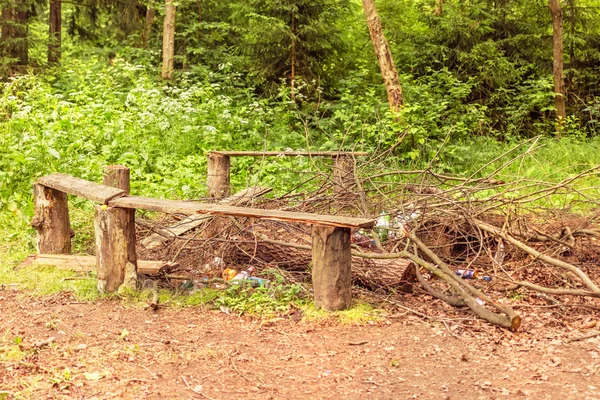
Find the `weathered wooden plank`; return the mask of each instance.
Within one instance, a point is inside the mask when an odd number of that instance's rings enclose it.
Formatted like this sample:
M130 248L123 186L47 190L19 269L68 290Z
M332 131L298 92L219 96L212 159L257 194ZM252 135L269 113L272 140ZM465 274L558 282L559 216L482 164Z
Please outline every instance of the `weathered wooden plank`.
M372 219L325 215L275 210L269 210L241 207L223 205L148 198L135 196L117 198L109 202L109 207L115 207L143 209L168 213L195 214L226 215L256 218L261 219L295 222L300 222L315 225L356 228L371 228L375 225L376 221Z
M143 239L141 243L146 249L152 249L158 247L171 238L178 236L190 230L195 228L212 219L212 216L196 214L188 217L171 226L162 229L161 234L154 233ZM230 205L242 205L249 202L253 199L272 191L272 188L260 187L249 187L235 194L219 201L219 204Z
M38 179L37 183L50 188L66 193L79 196L105 205L110 200L120 196L125 195L125 191L121 189L115 188L108 186L102 185L79 178L74 177L67 174L59 173L48 175Z
M367 152L339 151L317 151L313 152L301 151L212 151L208 154L212 154L224 156L247 156L251 157L274 156L304 156L327 157L336 157L341 155L358 156L367 156L371 153Z
M65 254L34 254L26 258L19 266L24 267L32 265L53 265L60 269L72 270L79 272L96 272L96 256ZM157 275L164 270L170 268L174 265L166 261L156 260L138 260L138 273L146 275Z

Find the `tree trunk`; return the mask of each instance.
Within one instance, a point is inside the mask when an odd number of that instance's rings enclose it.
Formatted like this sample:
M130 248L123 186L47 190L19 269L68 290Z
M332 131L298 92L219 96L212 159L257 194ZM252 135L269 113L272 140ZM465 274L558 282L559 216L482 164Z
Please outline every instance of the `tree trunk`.
M404 103L402 88L400 84L398 73L395 66L389 46L382 29L381 22L377 13L374 0L362 0L363 7L367 22L370 34L386 88L388 96L388 101L393 112L399 112Z
M151 33L151 29L154 22L156 11L152 4L149 4L147 7L143 31L142 34L142 45L144 49L148 49L148 41Z
M570 21L569 28L570 36L571 38L569 42L569 63L567 80L567 84L570 89L573 83L574 72L576 67L576 61L574 49L575 26L576 22L576 14L575 0L569 0L568 4L569 4L570 13L569 17Z
M563 19L562 10L558 0L549 0L549 7L552 18L553 40L553 72L555 99L556 115L559 122L563 121L566 117L566 99L564 86L563 65Z
M61 44L61 0L50 0L49 23L48 59L48 63L56 63L60 60Z
M27 7L24 0L16 0L13 7L9 7L3 8L2 13L1 42L0 46L2 50L2 55L15 60L12 64L21 65L28 65L28 42L27 38L28 28L27 24L28 20L28 16Z
M174 56L175 34L175 18L176 6L174 5L173 0L166 0L165 5L164 27L163 34L163 54L162 77L164 79L171 79L174 67Z
M291 18L291 75L291 99L295 101L295 74L296 52L296 38L295 19L295 15L292 11Z
M443 12L443 0L436 0L435 8L434 11L434 15L438 16L442 16Z

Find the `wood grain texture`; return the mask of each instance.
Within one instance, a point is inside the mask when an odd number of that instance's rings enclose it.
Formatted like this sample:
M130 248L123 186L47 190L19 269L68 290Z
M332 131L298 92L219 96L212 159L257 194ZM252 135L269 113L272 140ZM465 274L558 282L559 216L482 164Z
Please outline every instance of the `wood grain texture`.
M195 214L226 215L292 222L299 222L314 225L355 228L371 228L375 225L376 221L372 219L325 215L284 211L259 209L224 205L157 199L135 196L129 196L116 199L109 202L109 207L115 207L143 209L168 213Z
M313 226L312 239L312 278L315 306L328 310L342 310L351 307L351 289L352 277L351 264L352 260L351 251L350 228L343 228L323 226Z
M98 288L99 292L113 292L118 290L121 285L135 289L137 281L137 260L135 244L135 230L134 213L127 209L102 206L96 206L94 222L95 226Z
M101 204L105 204L110 200L126 194L124 190L94 183L83 179L74 177L67 174L59 173L48 175L38 179L37 183L50 188L69 194L76 195Z

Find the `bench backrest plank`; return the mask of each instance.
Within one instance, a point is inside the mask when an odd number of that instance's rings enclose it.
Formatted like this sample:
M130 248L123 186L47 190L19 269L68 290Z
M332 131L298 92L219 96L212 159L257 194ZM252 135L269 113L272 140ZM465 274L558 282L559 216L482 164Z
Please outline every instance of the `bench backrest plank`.
M102 204L106 204L110 200L126 194L124 190L91 182L83 179L74 177L67 174L59 173L56 173L39 178L37 181L38 184L66 193L79 196L96 202Z
M150 198L135 196L128 196L109 201L108 205L112 207L143 209L168 213L225 215L248 217L262 219L305 223L313 225L329 226L351 228L372 228L377 222L373 219L324 215L308 213L261 209L212 204L159 199Z

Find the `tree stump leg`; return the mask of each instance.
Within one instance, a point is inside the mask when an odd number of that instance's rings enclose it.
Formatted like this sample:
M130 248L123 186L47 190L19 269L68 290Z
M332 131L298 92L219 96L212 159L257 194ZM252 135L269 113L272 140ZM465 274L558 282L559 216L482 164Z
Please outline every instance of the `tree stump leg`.
M334 157L333 156L334 163L333 167L334 189L334 193L338 194L341 193L352 193L351 189L355 184L354 160L351 156L343 155L339 155Z
M314 295L314 302L317 307L329 310L341 310L349 308L351 304L351 244L350 240L351 232L350 228L343 228L315 225L312 229L312 275Z
M115 292L121 287L135 289L137 281L137 264L135 244L135 210L100 206L96 206L95 213L95 225L98 290L102 292Z
M118 188L124 190L126 194L130 194L130 169L124 166L120 165L112 165L104 167L103 180L103 184L107 186Z
M208 193L209 197L214 198L222 198L230 195L230 157L211 153L208 157L207 169L208 169L207 179Z
M37 231L37 249L39 254L69 254L71 251L71 233L68 206L68 199L67 194L57 190L49 188L39 184L34 184L33 190L34 194L34 216L31 222L31 226Z

